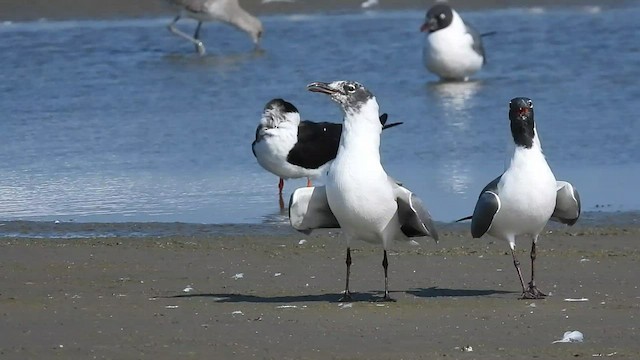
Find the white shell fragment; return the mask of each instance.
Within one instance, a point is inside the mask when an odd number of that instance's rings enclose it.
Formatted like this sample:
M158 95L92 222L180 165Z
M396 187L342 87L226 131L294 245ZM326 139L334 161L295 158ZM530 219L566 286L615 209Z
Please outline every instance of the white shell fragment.
M557 343L580 342L584 342L584 335L579 331L569 331L565 332L562 339L551 342L554 344Z

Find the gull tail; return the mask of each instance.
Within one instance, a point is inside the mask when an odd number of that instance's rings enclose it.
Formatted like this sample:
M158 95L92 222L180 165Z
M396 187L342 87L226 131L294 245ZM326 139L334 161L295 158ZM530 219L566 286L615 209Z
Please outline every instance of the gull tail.
M383 127L383 130L403 124L403 122L399 122L388 124L387 125L388 115L387 113L382 113L379 118L380 122Z
M468 220L472 220L473 216L471 214L470 216L464 217L457 220L454 222L460 222Z
M404 123L402 122L398 122L394 123L383 125L383 130L384 130L400 125Z

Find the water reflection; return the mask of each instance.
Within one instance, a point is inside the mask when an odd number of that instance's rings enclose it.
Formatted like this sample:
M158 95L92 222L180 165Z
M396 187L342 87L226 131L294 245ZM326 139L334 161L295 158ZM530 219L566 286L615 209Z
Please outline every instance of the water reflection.
M263 48L254 48L252 51L239 53L215 54L208 54L201 56L196 53L179 53L167 54L164 57L169 63L182 66L205 67L209 67L233 69L247 62L256 60L262 57L267 53Z
M442 111L441 115L442 123L442 134L444 142L448 145L448 151L442 151L443 160L438 170L440 186L447 190L456 194L462 194L467 193L468 188L472 183L472 179L467 161L466 153L467 139L472 136L470 125L472 117L471 110L475 105L476 96L483 84L479 81L470 81L468 82L441 82L429 83L427 86L429 93L435 96L434 102L440 105Z

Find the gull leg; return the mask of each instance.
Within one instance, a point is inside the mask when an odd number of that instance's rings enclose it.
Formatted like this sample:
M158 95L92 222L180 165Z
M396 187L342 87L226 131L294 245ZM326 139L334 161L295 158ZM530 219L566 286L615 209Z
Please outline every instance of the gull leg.
M309 177L307 177L307 187L312 187L312 183Z
M536 250L537 234L532 241L532 246L530 254L531 262L531 281L529 282L529 286L526 292L526 297L534 299L540 299L546 297L547 295L543 293L536 287L535 282L535 260L537 255Z
M385 284L384 297L380 301L395 302L396 300L390 297L388 287L388 263L387 252L388 251L384 250L384 255L382 264L384 269Z
M195 44L196 51L201 55L205 55L205 49L203 44L200 40L200 32L202 24L202 21L198 21L198 23L194 34L194 38L197 42Z
M348 302L352 301L352 298L349 289L350 265L351 267L352 262L351 257L350 247L347 247L346 263L347 267L346 280L345 290L343 295L339 300L339 302Z
M279 190L279 201L280 209L284 209L284 200L282 195L284 184L284 179L280 177L278 186Z
M521 284L523 293L522 294L522 299L526 299L526 290L520 267L520 263L516 256L515 252L515 248L511 247L511 251L514 265L517 271Z
M179 13L174 19L168 26L169 30L176 35L181 37L193 43L196 47L200 55L204 55L205 51L204 44L203 46L202 42L192 37L180 30L176 28L176 24L179 19L182 17Z

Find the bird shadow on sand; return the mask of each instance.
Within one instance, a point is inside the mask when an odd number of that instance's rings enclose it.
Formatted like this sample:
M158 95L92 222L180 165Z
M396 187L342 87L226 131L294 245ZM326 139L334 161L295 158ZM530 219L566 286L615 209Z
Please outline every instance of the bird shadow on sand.
M250 303L287 303L310 302L319 302L338 303L342 294L336 293L317 294L305 295L275 296L264 296L230 293L200 293L198 294L182 294L171 296L166 296L166 298L199 298L197 297L212 298L215 302L224 303L239 303L243 302ZM375 299L376 293L350 293L354 302L366 302Z
M163 297L175 299L184 298L211 298L214 302L225 303L292 303L317 302L338 303L341 296L341 293L312 294L308 295L265 296L231 293L197 293L193 294L182 294ZM404 293L423 298L446 297L470 297L487 296L499 294L510 294L515 292L510 291L494 290L452 289L443 289L435 287L425 288L413 289L405 291L391 291L392 294ZM351 293L352 302L375 302L382 299L382 292L359 292L355 293Z
M413 295L417 297L431 298L438 297L472 297L487 296L501 294L510 294L517 293L513 291L495 290L488 290L466 289L452 289L433 287L428 288L419 288L406 291L407 294Z

